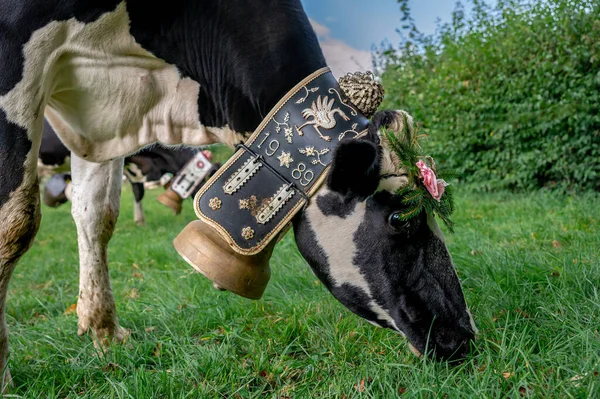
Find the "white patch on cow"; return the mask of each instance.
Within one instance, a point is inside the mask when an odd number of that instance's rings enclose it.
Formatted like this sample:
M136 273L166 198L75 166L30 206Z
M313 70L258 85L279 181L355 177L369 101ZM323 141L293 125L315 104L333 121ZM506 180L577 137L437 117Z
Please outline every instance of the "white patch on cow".
M159 185L163 187L165 187L173 178L173 173L168 172L164 174L163 174L160 179L159 181ZM146 184L145 187L146 189Z
M341 286L346 284L362 289L371 300L367 305L380 319L389 323L394 329L399 330L390 314L374 300L368 282L353 261L356 253L356 247L354 243L354 234L364 219L366 211L366 202L359 202L351 214L343 218L333 215L324 215L316 203L316 198L329 192L327 188L323 186L312 201L305 211L311 227L315 234L315 240L319 242L325 253L329 267L329 275L335 286ZM335 232L335 236L331 236L331 232Z
M381 154L381 166L380 173L381 175L390 174L395 174L400 172L402 170L398 166L399 163L396 154L391 151L388 146L386 142L382 140L380 147L382 151Z
M135 163L131 162L127 163L124 167L124 173L127 177L131 183L144 183L147 179L147 178L143 173L141 169Z
M387 321L395 330L403 335L404 335L402 331L398 328L394 320L393 319L385 309L375 302L375 300L371 300L368 305L371 309L379 318L379 319ZM371 296L371 294L369 290L367 295Z
M381 152L381 161L380 176L391 175L391 176L380 179L379 185L376 191L387 191L394 194L400 187L408 183L408 177L405 170L399 167L399 161L397 155L390 149L386 140L382 138L382 134L379 135L381 142L380 146Z
M400 176L393 176L380 179L378 187L376 191L387 191L391 193L396 193L399 188L404 185L408 184L408 179L406 175Z
M233 145L241 136L231 129L205 127L199 122L198 107L199 84L191 79L183 78L175 66L168 64L142 48L129 33L129 20L124 1L112 12L106 13L92 23L83 23L74 19L52 22L34 32L22 49L25 61L22 80L8 93L0 98L0 106L5 110L8 119L31 132L31 127L46 103L46 117L66 146L83 159L99 162L117 158L131 153L144 146L158 141L170 145L186 144L196 146L219 142Z
M65 192L64 193L67 200L71 201L72 197L72 185L70 182L66 184Z
M380 176L394 174L399 176L390 177L381 180L377 191L384 190L394 192L402 185L406 184L408 181L406 174L406 170L399 166L400 161L396 153L390 148L386 138L380 129L378 136L380 140L381 156L381 161ZM413 118L409 114L401 110L395 111L396 116L386 128L400 136L404 130L405 116L410 129L413 130L414 126Z
M135 224L140 225L145 225L145 216L143 208L142 201L138 202L134 200L134 220Z
M475 324L470 310L468 306L467 305L466 309L469 316L470 325L474 334L479 334L479 331Z

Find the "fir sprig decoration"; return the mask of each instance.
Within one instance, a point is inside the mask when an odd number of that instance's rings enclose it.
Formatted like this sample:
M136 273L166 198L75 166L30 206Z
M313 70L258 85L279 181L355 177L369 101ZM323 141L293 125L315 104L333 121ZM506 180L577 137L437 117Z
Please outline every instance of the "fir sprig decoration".
M445 183L445 179L456 177L456 174L445 168L437 168L433 158L424 154L419 142L418 130L409 123L407 115L403 113L403 131L399 134L386 129L384 135L391 149L397 154L401 168L405 170L408 176L408 183L398 189L397 194L402 197L402 201L408 208L400 215L402 220L407 221L420 214L423 210L428 214L438 216L452 233L454 224L450 218L454 209L453 192L453 186L446 186L439 200L435 199L424 184L421 170L417 164L421 161L433 171L438 182Z

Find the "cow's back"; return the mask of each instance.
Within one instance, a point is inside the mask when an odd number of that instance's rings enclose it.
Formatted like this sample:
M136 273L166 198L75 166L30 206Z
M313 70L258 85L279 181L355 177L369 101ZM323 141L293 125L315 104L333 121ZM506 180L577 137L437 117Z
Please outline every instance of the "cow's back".
M0 17L6 40L0 39L0 61L9 65L0 78L0 104L9 120L28 129L40 121L40 107L47 103L46 115L65 144L84 160L104 161L128 154L150 143L201 145L214 142L222 142L232 145L257 126L260 120L284 93L305 76L324 65L323 56L299 1L251 1L233 0L229 2L214 0L195 2L177 0L169 3L132 1L69 1L16 0L1 8L10 12Z

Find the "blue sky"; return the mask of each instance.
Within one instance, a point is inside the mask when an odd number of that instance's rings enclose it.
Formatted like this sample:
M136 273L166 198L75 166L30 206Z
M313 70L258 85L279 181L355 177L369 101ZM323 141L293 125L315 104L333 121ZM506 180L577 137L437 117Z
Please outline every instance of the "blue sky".
M401 26L400 19L401 15L396 0L302 0L305 10L311 19L326 27L330 30L332 38L342 40L354 48L362 50L370 50L373 44L379 44L382 40L387 39L394 44L398 43L399 35L394 31ZM455 0L412 0L410 4L412 13L419 29L425 33L434 33L437 17L445 22L449 21L455 5Z
M371 69L371 50L373 45L378 46L385 40L394 45L399 43L400 37L395 30L401 26L399 5L396 0L301 0L318 36L328 63L334 73L338 77L348 72ZM420 31L427 34L434 33L438 18L442 23L451 21L452 12L455 8L456 0L410 0L410 6L412 15ZM488 3L495 3L495 0L489 0Z

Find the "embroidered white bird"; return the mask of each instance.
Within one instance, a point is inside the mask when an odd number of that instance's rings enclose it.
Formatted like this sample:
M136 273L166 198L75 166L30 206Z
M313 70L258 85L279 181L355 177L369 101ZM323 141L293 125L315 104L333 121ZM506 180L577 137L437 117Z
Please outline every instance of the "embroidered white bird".
M346 121L351 119L339 108L332 109L335 100L333 97L330 101L327 96L324 97L318 96L316 102L313 102L311 108L307 108L302 111L302 116L306 119L313 117L313 119L308 121L302 125L296 128L298 135L303 136L302 129L308 125L313 125L315 129L321 138L326 141L331 141L331 137L325 136L320 132L319 127L327 129L331 129L336 126L337 121L335 119L335 115L338 114Z

